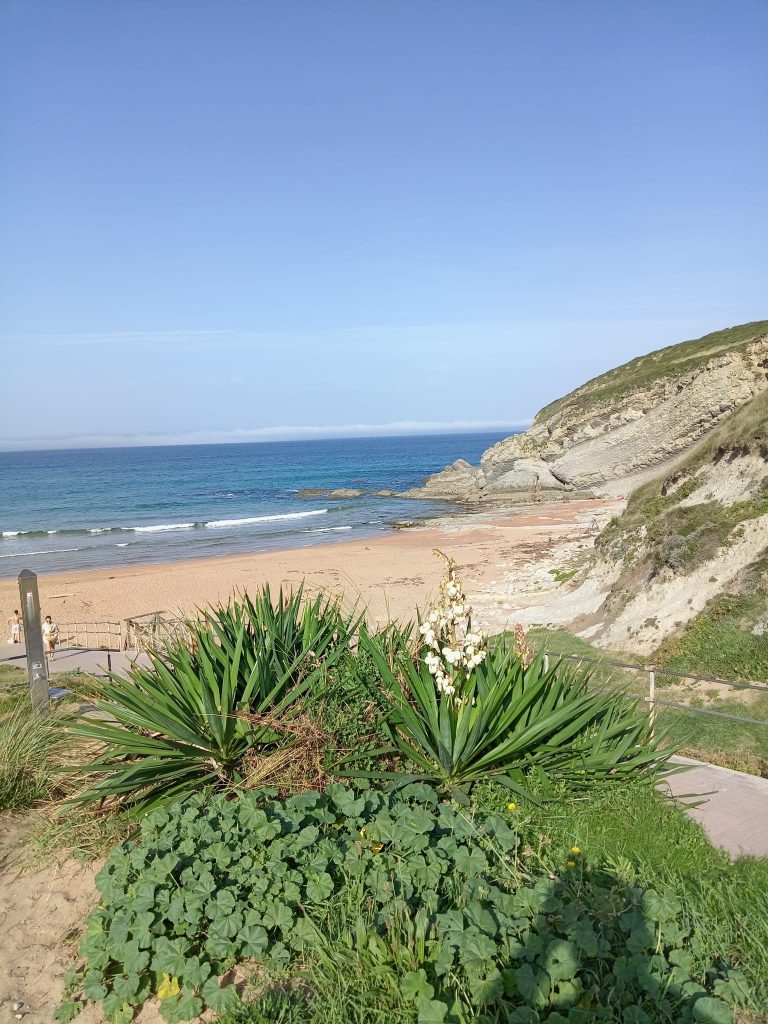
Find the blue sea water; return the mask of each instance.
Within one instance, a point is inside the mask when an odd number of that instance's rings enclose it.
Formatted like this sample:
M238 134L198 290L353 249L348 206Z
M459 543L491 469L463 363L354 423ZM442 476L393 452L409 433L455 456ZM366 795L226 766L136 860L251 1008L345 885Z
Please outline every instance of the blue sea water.
M15 576L24 567L40 573L140 564L309 545L371 536L388 531L395 520L420 518L444 510L440 504L372 496L340 501L300 498L297 493L304 488L344 488L405 490L459 457L476 463L484 450L505 435L498 434L449 435L186 446L0 453L0 577Z

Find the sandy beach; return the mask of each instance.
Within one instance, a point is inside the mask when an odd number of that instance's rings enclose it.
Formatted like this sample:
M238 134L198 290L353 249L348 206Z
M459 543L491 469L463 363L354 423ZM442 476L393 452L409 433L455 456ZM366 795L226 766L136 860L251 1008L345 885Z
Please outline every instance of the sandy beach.
M113 621L157 611L191 614L199 606L226 600L235 589L254 589L266 582L272 587L299 585L303 579L309 589L325 588L344 595L345 601L367 606L370 618L382 622L387 616L410 617L417 606L423 607L436 592L444 566L432 553L436 546L456 559L482 625L488 629L501 629L511 620L524 592L552 584L551 570L568 562L594 542L595 528L621 507L616 501L590 500L542 503L533 506L449 516L373 539L252 554L39 576L42 611L60 622ZM5 617L19 604L16 579L0 580L0 610Z

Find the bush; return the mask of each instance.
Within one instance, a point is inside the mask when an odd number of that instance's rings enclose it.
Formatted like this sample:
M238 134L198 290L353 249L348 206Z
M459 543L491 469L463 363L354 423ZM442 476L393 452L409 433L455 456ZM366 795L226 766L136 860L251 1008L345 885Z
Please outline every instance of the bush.
M113 674L101 687L101 697L93 702L106 720L81 719L72 729L73 734L103 743L104 749L96 759L79 767L80 776L95 776L76 799L82 804L111 798L146 808L198 791L202 787L229 788L247 785L248 759L292 740L291 722L303 711L302 697L324 681L328 669L347 651L354 617L343 615L337 602L327 597L305 602L302 590L273 600L266 586L253 602L248 596L206 613L203 620L189 623L187 643L149 652L150 667L135 667L126 679Z
M0 810L19 810L52 795L61 784L60 766L62 756L67 745L63 727L66 714L54 706L47 716L42 716L33 709L28 692L22 692L7 704L0 719Z
M534 767L558 781L579 787L599 781L615 782L660 772L672 752L662 748L663 735L654 737L648 715L636 700L590 687L590 672L558 661L545 669L543 654L528 663L515 649L503 644L489 646L483 661L469 673L463 670L452 677L456 686L439 690L423 648L414 658L405 639L396 658L388 658L378 639L361 630L361 647L370 654L390 695L394 748L412 765L411 773L356 772L381 778L390 775L397 781L427 781L457 798L466 799L466 789L491 778L518 792L527 793L521 784Z
M352 1002L372 997L350 971L371 971L403 1020L424 1023L445 1021L578 1022L729 1021L725 998L747 998L746 983L737 973L702 969L699 940L682 922L681 907L672 893L635 888L592 868L576 848L563 857L560 873L533 879L521 871L513 814L476 818L456 805L440 801L432 788L416 784L390 795L334 785L323 795L310 792L279 803L269 794L248 794L234 801L202 794L146 816L138 839L115 849L96 880L103 902L88 918L80 951L85 963L70 981L69 997L56 1014L59 1021L72 1020L85 1000L101 1001L106 1019L118 1023L132 1019L133 1008L155 992L165 1021L189 1020L208 1006L216 1012L239 1012L241 1020L329 1020L321 1001L335 975ZM270 1016L239 1009L234 986L219 981L239 960L256 958L271 975L281 977L297 962L314 965L321 974L305 976L299 988L284 985ZM303 1004L303 1016L287 1016L296 999Z

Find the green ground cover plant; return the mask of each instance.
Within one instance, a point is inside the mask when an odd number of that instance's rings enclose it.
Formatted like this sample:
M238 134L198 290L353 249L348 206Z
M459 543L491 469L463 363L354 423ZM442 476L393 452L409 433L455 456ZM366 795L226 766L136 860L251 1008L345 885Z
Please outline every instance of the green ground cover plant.
M683 925L696 935L701 944L698 962L738 972L756 982L747 1006L734 1008L734 1018L743 1024L765 1020L759 1009L768 1005L768 859L741 858L733 864L727 855L712 848L701 829L645 782L617 787L592 787L585 795L555 794L544 788L539 795L549 797L537 804L520 803L512 813L507 810L508 793L493 784L475 788L479 814L502 813L518 834L517 854L525 870L562 876L564 861L575 844L582 850L581 857L605 869L613 885L670 892L680 901ZM340 899L324 918L323 941L304 953L305 974L297 979L276 973L260 983L258 992L242 1008L225 1015L221 1024L264 1024L268 1021L319 1024L366 1024L370 1021L415 1020L417 1015L401 994L397 979L414 966L412 941L389 929L385 953L350 947L354 910ZM546 1019L538 1010L529 1009L527 1020ZM666 1019L650 1014L651 1021Z
M563 849L558 873L535 873L521 860L521 840L513 809L503 813L476 813L441 799L430 786L414 784L393 794L332 784L324 794L308 792L281 802L268 793L249 793L235 800L202 794L146 815L138 838L116 849L96 880L103 902L88 918L81 949L84 965L69 978L69 995L56 1014L59 1021L73 1020L86 1000L100 1001L107 1021L131 1021L135 1007L154 992L168 1022L189 1020L208 1007L241 1020L330 1020L322 1003L344 972L350 1002L370 1006L374 992L355 989L358 974L382 992L380 1006L397 1008L399 1019L421 1024L479 1021L547 1022L726 1022L732 1019L728 1005L753 999L748 980L726 964L706 964L704 949L673 890L642 888L592 865L578 846ZM243 959L258 961L264 976L282 980L279 997L272 985L270 1017L258 1005L243 1009L226 972ZM306 967L336 966L321 983Z
M523 803L515 810L516 826L524 863L534 863L550 873L560 870L563 850L577 844L595 864L606 865L615 876L633 885L668 888L681 900L689 927L700 935L708 961L737 964L756 983L755 1006L768 1006L768 858L743 857L733 862L727 853L712 847L702 828L683 813L680 807L644 781L626 783L620 787L597 786L576 794L567 794L541 779L536 790L541 799L536 803ZM499 811L507 797L501 788L486 784L475 791L478 809L485 814Z

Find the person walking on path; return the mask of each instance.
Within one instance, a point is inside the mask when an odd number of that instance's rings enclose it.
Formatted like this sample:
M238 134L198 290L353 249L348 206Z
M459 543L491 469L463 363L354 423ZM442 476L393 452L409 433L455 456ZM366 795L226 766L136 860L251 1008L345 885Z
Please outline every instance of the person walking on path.
M47 615L42 626L42 632L46 647L46 654L49 659L55 658L55 649L59 634L59 628L57 624L53 623L50 615Z
M10 628L10 634L9 643L17 644L20 643L21 633L21 617L18 610L14 610L14 611L7 621Z

